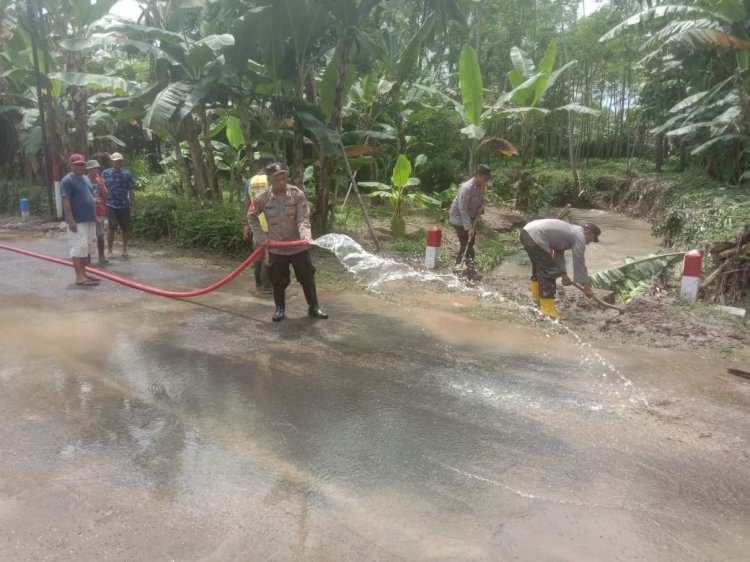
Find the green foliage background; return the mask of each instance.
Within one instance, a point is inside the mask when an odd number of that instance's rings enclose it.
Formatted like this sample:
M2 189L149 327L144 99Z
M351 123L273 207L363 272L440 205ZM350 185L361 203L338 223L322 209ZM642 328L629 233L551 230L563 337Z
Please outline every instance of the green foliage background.
M32 185L27 181L23 180L7 179L0 177L0 213L13 215L15 214L20 215L20 202L21 198L28 198L30 205L30 210L32 215L41 216L50 216L47 188L37 185Z
M713 241L728 240L743 230L750 222L750 196L746 189L728 186L692 173L686 173L679 176L671 189L667 192L664 211L658 215L653 227L654 235L662 237L667 244L679 249L703 248Z

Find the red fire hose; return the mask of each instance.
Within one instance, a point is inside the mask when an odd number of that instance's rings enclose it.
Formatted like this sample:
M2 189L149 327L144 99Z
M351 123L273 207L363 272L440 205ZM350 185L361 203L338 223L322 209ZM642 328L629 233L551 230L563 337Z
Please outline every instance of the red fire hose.
M265 246L261 246L252 252L250 256L234 269L229 275L217 282L205 288L191 291L170 291L159 289L125 279L95 268L87 266L86 270L100 277L149 293L161 296L180 298L194 297L206 294L219 288L237 276L253 262L262 255ZM0 249L6 250L72 267L72 262L6 245L0 243ZM269 241L266 246L281 248L296 247L309 244L303 240L285 242Z

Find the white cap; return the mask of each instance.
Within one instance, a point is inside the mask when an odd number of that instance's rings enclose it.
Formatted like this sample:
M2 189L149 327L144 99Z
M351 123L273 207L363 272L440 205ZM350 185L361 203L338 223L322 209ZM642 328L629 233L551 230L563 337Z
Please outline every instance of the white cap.
M121 153L117 152L115 152L110 157L112 161L122 161L123 159L123 157Z

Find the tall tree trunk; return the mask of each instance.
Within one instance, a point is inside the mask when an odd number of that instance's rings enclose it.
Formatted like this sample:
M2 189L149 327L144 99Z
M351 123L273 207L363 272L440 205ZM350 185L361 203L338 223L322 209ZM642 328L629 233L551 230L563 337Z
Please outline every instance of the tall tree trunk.
M475 26L475 49L476 53L481 53L481 17L479 5L479 2L475 2L474 6Z
M195 197L200 198L205 197L208 191L208 181L203 160L203 155L200 143L193 119L193 115L190 114L183 120L185 137L188 143L193 164L194 178L191 191Z
M330 207L329 197L331 181L331 176L333 168L333 161L329 158L325 156L320 156L313 169L316 191L316 196L315 207L311 214L311 225L315 233L324 232L328 219L329 205Z
M292 162L290 168L291 183L303 190L304 178L304 128L299 119L295 117L294 122L294 126L292 146Z
M662 125L662 99L663 95L661 77L657 75L654 78L654 127L657 128ZM655 168L658 173L662 171L664 155L664 133L657 133L654 139L654 158Z
M205 104L201 103L199 107L200 109L200 116L203 132L203 140L205 159L205 167L209 191L208 192L209 197L218 200L222 200L222 195L218 181L218 171L215 162L214 152L211 144L210 129L208 117Z
M82 154L88 154L88 138L87 115L87 110L88 92L86 88L73 86L69 90L75 125L75 149Z
M294 122L294 128L292 146L292 162L290 168L291 181L293 185L303 188L304 180L304 128L299 119L295 117ZM308 64L299 80L298 87L299 97L306 100L310 105L317 105L317 92L315 82L315 78L311 67Z
M567 111L568 121L568 128L569 140L568 147L569 159L571 171L576 188L580 191L581 187L580 180L577 169L574 138L574 117L572 111Z
M316 203L311 218L312 228L317 232L324 232L329 221L328 216L332 209L332 203L330 197L330 192L335 169L336 160L328 155L321 155L316 187ZM337 78L333 102L330 126L337 132L341 132L342 124L343 97L346 80L346 72L349 61L349 55L352 41L348 31L344 29L341 33L339 44L336 50L339 58L337 65Z
M622 156L624 125L625 123L625 106L626 84L629 80L630 72L630 68L628 67L627 75L623 75L620 92L620 109L618 119L618 131L617 136L616 157L618 158Z
M578 174L576 162L576 156L574 142L574 125L575 127L574 117L571 111L567 111L568 146L569 164L570 162L571 171L576 187L580 192L580 180ZM568 98L571 101L575 99L575 82L569 93ZM567 47L567 43L564 43L564 54L566 62L569 60Z
M170 128L171 143L172 141L174 148L175 160L178 174L182 188L182 192L183 196L187 197L191 194L190 173L189 166L182 153L180 142L179 127L176 132Z

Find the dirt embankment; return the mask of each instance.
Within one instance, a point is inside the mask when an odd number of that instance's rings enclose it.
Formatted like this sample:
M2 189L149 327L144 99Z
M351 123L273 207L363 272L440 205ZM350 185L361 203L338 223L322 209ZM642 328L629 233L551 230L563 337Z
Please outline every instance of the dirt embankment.
M602 177L593 182L597 194L595 199L602 209L617 213L623 214L632 218L641 218L652 222L664 212L667 193L674 185L674 180L651 177L625 176L620 178Z

